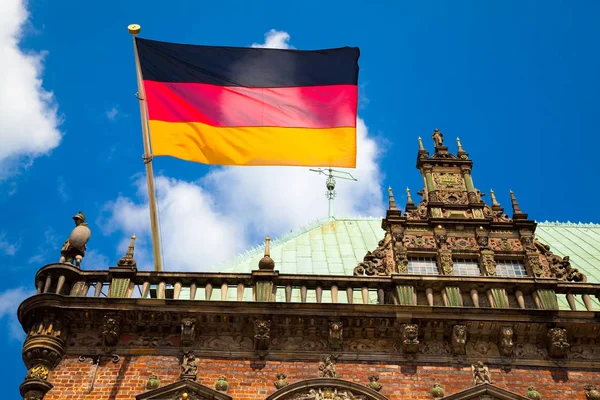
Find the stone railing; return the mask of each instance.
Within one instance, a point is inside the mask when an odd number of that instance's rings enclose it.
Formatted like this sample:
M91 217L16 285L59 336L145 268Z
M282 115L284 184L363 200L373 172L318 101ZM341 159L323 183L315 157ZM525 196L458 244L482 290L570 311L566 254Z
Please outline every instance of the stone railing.
M246 274L220 273L189 273L141 271L118 267L99 271L81 270L69 264L50 264L40 269L36 277L37 294L50 293L67 296L218 301L262 301L305 303L330 303L396 305L407 306L493 308L594 311L600 308L593 298L599 299L600 293L600 284L562 282L554 279L398 275L372 277L305 275L280 274L276 271L256 270Z

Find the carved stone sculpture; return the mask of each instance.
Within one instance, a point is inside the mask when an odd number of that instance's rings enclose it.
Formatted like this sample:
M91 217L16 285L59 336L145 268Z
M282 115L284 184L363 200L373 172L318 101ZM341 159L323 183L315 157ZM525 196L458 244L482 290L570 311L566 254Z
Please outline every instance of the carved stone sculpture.
M417 324L405 324L402 329L402 347L405 354L416 354L419 349L419 342L418 338L419 328Z
M452 350L454 355L462 355L466 354L467 327L464 325L454 325L452 332L451 343Z
M105 349L110 348L114 346L118 343L121 332L121 318L120 314L113 313L109 313L104 315L101 333L101 337L102 345Z
M512 356L514 344L513 343L513 334L514 336L513 328L509 326L504 326L500 328L500 333L498 345L501 355L508 357Z
M223 375L220 375L215 383L215 389L220 392L227 392L229 385L225 376Z
M329 322L329 337L328 339L331 350L342 350L343 346L343 323L340 321Z
M482 361L478 361L477 363L472 365L473 380L473 384L476 385L487 383L490 384L492 383L490 373L488 367L484 365Z
M445 390L443 388L439 383L435 383L432 388L431 392L430 392L434 399L439 399L443 398L445 394Z
M536 390L535 386L529 386L527 393L527 397L530 399L535 400L542 400L542 397L540 393Z
M180 379L196 380L197 376L198 368L197 361L193 351L189 351L184 354L182 361Z
M160 386L160 382L158 377L156 374L152 373L151 373L147 381L146 385L146 389L148 390L152 390L157 388Z
M319 372L317 376L327 378L336 378L337 376L336 366L337 356L331 355L327 355L319 364Z
M180 342L182 346L192 346L195 342L195 332L196 318L183 318L181 322L181 337Z
M271 321L267 320L256 319L254 322L254 348L259 354L262 358L266 354L266 350L268 350L270 343Z
M442 132L437 129L439 128L435 128L432 134L432 138L436 149L441 146L443 146L443 136Z
M82 258L84 257L86 249L86 245L91 235L91 232L86 223L84 214L80 210L73 218L76 226L72 231L69 237L65 242L61 250L60 263L68 263L72 264L75 260L75 265L79 268Z
M550 246L542 243L536 239L533 243L538 252L547 260L549 268L549 274L559 280L563 281L586 282L586 276L571 266L569 256L561 257L550 252Z
M551 357L558 358L564 358L567 354L568 350L570 346L567 339L567 330L564 328L553 328L548 331L548 351Z
M277 379L278 380L274 381L274 384L277 389L280 389L284 387L289 385L289 384L286 379L287 377L288 376L284 373L279 373L276 375Z
M378 382L379 378L379 376L377 375L371 375L367 378L369 379L369 383L366 384L367 387L376 391L380 391L383 385Z
M381 276L389 275L390 271L387 264L386 257L386 249L389 247L390 241L383 240L379 241L378 246L373 252L369 251L367 253L364 257L362 262L354 269L354 275L363 275L372 276L376 275Z

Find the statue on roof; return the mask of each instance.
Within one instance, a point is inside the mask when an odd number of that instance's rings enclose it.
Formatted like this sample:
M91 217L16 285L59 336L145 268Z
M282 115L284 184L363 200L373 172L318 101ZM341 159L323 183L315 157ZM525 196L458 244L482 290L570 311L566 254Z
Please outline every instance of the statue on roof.
M81 261L85 254L86 249L86 245L91 235L91 232L85 220L85 216L80 210L73 218L76 226L72 231L69 237L65 242L61 250L60 262L72 264L75 260L75 266L80 267Z
M435 148L437 148L443 146L443 135L441 131L440 132L438 128L435 128L432 134L432 138L434 142Z

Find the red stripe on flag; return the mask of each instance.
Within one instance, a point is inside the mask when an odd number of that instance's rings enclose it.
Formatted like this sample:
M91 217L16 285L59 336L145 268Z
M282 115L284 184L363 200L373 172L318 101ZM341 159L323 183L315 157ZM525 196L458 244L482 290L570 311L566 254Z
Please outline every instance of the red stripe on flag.
M355 127L357 107L357 85L339 85L269 88L226 87L199 83L181 83L148 81L144 81L150 120L170 122L198 122L218 127L262 126L284 127L320 128Z

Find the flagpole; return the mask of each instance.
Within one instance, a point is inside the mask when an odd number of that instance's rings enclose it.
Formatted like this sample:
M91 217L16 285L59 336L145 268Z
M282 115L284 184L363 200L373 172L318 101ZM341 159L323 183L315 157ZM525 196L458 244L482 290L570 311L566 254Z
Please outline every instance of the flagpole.
M162 263L160 241L158 226L158 214L157 203L155 193L155 186L152 163L152 157L149 139L148 116L146 98L136 42L136 36L140 33L141 29L140 25L134 24L128 26L128 32L132 35L133 39L138 89L138 96L140 107L140 111L142 128L144 151L143 159L145 164L147 181L150 218L154 263L155 271L162 271Z

